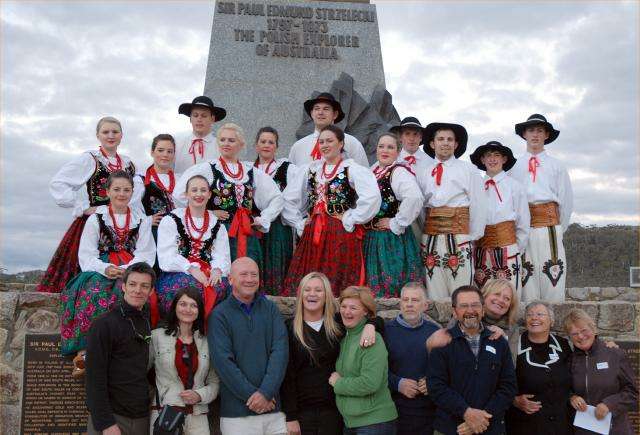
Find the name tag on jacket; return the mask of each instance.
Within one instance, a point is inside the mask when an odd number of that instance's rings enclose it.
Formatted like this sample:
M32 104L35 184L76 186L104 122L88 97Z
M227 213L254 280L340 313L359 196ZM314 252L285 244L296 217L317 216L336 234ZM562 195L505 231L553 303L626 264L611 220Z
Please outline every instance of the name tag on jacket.
M596 364L598 370L608 369L609 368L608 363L609 362L600 362Z

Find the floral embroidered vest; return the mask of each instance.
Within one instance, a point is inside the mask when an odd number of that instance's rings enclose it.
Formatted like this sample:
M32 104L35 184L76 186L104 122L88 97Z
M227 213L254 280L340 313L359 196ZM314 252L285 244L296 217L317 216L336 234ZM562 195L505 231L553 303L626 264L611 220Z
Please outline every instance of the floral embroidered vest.
M213 181L211 185L211 189L212 195L206 207L211 210L223 210L229 212L230 216L230 222L238 207L238 203L236 195L236 184L227 180L221 172L212 164L210 164L213 175ZM253 167L248 172L248 178L246 182L242 184L244 190L240 206L252 211L253 216L259 214L254 204L253 198L255 189Z
M287 185L287 173L290 162L285 160L281 165L276 171L273 177L274 182L279 186L280 191L284 191Z
M139 234L139 230L142 220L141 218L137 226L130 230L124 243L120 247L117 243L117 236L114 229L106 224L101 214L96 214L97 220L98 220L100 233L98 243L99 256L107 255L112 252L122 251L126 251L132 255L135 250Z
M107 192L106 185L110 172L101 160L92 154L92 156L96 163L96 169L86 184L90 207L94 207L109 204L109 199L107 196ZM133 162L129 162L128 166L124 169L132 178L135 174L135 167Z
M184 225L180 218L173 213L167 214L173 219L176 224L178 233L177 242L180 255L188 259L191 255L192 246L191 245L192 239L187 233ZM217 221L214 227L212 228L210 237L203 242L197 254L199 259L205 262L210 263L212 259L211 256L211 248L217 236L220 225L220 221Z
M332 179L325 183L325 196L327 212L331 215L342 214L347 210L355 207L358 196L354 188L350 186L348 179L348 166ZM319 187L315 177L316 172L309 171L308 178L307 189L310 201L308 211L311 215L314 206L320 199Z
M153 181L150 181L149 184L145 185L145 191L142 199L142 203L146 215L152 215L158 213L166 214L175 208L173 201L170 194L160 187ZM141 177L144 182L144 176Z
M384 175L376 181L381 194L382 200L380 209L373 220L374 222L382 218L392 218L397 214L399 206L401 202L396 197L391 186L391 179L392 173L399 167L395 164L392 168L388 169Z

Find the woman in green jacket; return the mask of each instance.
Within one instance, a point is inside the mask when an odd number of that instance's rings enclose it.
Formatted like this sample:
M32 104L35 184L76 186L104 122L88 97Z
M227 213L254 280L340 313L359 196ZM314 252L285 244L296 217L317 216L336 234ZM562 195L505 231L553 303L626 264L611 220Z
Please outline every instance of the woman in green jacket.
M376 313L375 303L371 289L365 287L351 286L343 290L340 297L340 314L346 330L346 334L340 344L340 352L336 365L336 371L331 374L329 382L333 387L336 397L336 404L343 417L345 425L344 435L356 435L368 433L374 433L378 435L396 435L397 412L387 385L388 365L388 354L382 337L377 333L375 345L363 349L359 344L360 336L368 318L374 318Z

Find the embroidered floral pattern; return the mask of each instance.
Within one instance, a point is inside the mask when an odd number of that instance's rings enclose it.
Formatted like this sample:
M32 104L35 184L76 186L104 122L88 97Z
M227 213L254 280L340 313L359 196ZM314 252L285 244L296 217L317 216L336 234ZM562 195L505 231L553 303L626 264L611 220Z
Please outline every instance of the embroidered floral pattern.
M329 214L341 214L351 208L355 207L357 197L357 193L350 185L348 179L348 167L325 184L325 197L327 210ZM316 181L315 172L309 171L307 187L307 191L309 195L309 213L320 199L320 187Z
M100 231L98 242L98 250L100 256L107 255L111 252L120 251L126 251L130 253L134 252L138 237L139 227L142 221L138 221L138 226L130 230L125 241L121 246L116 243L117 237L114 230L105 223L101 214L96 214L99 225Z
M178 247L178 253L185 258L189 258L191 255L192 245L192 241L187 232L180 218L173 213L169 213L169 215L175 222L177 228L178 234L176 242ZM198 252L198 257L209 264L211 261L211 248L219 230L220 226L220 221L217 221L215 226L212 228L210 236L202 244Z
M211 187L212 196L207 207L212 210L223 210L228 212L233 217L238 207L238 198L240 198L240 206L249 210L254 210L254 204L253 199L254 193L253 172L253 168L248 171L248 180L242 184L236 184L227 180L222 173L211 163L212 172L214 177Z
M558 258L555 262L551 259L545 262L543 266L542 271L548 278L551 282L554 287L556 286L562 276L564 269L564 264L562 260Z
M523 256L523 261L521 267L522 272L521 275L521 284L523 288L525 286L529 279L533 274L534 267L532 263L528 261L525 261Z
M421 255L423 263L427 271L427 275L431 278L433 277L433 272L435 268L441 266L441 259L440 255L436 252L427 253L424 251L422 251Z
M106 185L110 172L106 166L99 159L94 156L94 160L96 161L96 169L94 173L87 182L86 186L90 205L93 207L101 205L105 205L109 203L109 199L107 196ZM125 170L132 178L135 174L135 167L131 161Z
M444 268L450 269L453 278L456 278L459 267L464 267L465 263L465 257L470 254L468 251L466 256L464 251L458 251L451 253L446 253L443 258Z

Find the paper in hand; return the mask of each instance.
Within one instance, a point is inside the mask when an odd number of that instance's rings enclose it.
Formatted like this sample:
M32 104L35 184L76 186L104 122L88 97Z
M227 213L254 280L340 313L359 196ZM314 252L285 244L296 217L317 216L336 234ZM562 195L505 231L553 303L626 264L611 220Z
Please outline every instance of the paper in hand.
M595 407L588 405L586 412L576 411L574 422L574 426L575 426L590 430L599 434L608 435L610 430L612 414L610 411L601 421L595 418Z

